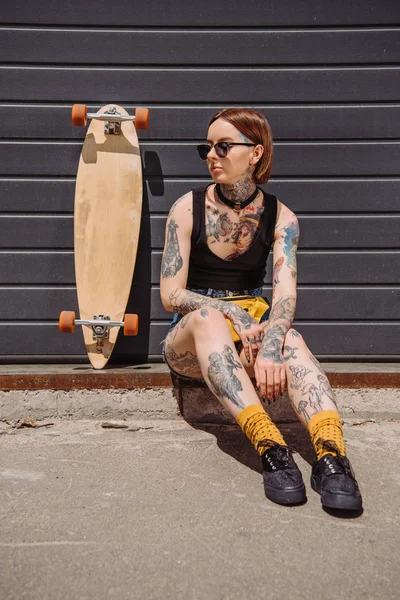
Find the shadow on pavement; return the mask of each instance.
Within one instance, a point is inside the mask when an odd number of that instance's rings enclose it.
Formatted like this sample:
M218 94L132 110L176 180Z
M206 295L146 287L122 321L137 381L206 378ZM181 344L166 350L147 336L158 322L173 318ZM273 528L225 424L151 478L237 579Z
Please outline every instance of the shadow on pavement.
M219 448L224 452L245 466L261 474L262 473L261 462L253 446L241 430L238 425L231 425L204 423L196 423L187 421L189 425L195 429L203 430L215 436ZM294 453L298 453L307 463L312 464L314 457L314 452L309 437L308 432L302 427L300 423L285 423L278 426L288 445Z
M337 518L344 519L353 519L358 518L363 514L364 510L361 508L362 509L352 511L348 510L343 510L335 509L324 507L322 507L323 511L329 515Z
M180 413L183 419L193 428L203 430L213 434L220 449L234 458L239 462L260 473L262 472L261 468L261 464L257 454L251 443L246 437L237 424L228 424L225 419L218 421L218 415L213 415L218 422L209 422L191 419L185 414L182 391L186 386L182 387L180 378L173 373L172 375L173 387L173 393L177 401ZM299 421L286 421L282 422L276 421L276 425L281 432L287 444L292 451L299 454L311 466L315 456L308 431L304 427ZM207 414L203 416L207 419Z

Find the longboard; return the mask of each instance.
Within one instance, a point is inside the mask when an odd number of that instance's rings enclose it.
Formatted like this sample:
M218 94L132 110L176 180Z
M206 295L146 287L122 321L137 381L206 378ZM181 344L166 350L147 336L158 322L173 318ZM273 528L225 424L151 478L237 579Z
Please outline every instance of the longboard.
M124 335L136 335L138 331L138 316L125 314L134 272L140 228L142 201L142 166L136 129L148 129L148 109L136 109L135 116L130 116L123 107L109 104L101 108L97 113L89 114L85 105L74 105L72 111L72 121L74 125L84 126L91 119L82 148L76 181L74 219L74 250L76 282L80 319L76 319L73 311L64 311L60 314L59 325L60 331L73 333L75 325L82 325L85 346L90 361L94 368L101 369L107 364L113 350L120 327L124 327Z

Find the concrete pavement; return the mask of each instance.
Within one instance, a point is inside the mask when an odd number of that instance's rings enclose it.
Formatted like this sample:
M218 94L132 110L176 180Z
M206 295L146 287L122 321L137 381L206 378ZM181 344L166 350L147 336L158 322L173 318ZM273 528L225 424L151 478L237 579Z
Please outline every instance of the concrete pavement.
M3 421L0 439L0 599L74 600L95 599L197 600L298 599L351 600L398 599L400 583L399 548L399 477L400 421L382 420L374 422L346 417L344 429L350 457L364 495L364 513L356 518L345 518L325 512L309 484L312 454L307 435L300 426L289 422L280 427L292 447L307 484L308 502L300 507L280 507L265 499L257 455L235 425L190 425L181 419L127 420L130 429L102 429L100 421L55 420L53 426L27 429L13 429Z

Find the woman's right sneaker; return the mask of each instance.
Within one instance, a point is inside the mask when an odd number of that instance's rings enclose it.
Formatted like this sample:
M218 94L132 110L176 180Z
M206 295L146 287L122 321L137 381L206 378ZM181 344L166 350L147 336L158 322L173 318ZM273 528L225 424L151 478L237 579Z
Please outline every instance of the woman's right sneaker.
M286 505L302 503L306 501L306 494L305 487L300 470L297 466L288 447L277 443L273 442L271 446L261 457L263 469L264 490L267 498L276 503Z

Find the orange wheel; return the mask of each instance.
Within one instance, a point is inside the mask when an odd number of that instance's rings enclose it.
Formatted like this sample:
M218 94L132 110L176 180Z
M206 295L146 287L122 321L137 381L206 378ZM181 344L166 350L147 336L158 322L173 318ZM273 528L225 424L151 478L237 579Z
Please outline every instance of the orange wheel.
M135 125L136 129L148 129L149 117L149 110L145 108L136 108L135 113Z
M124 335L127 336L136 336L138 332L138 315L136 314L125 314L124 325Z
M59 322L59 329L61 332L68 333L73 333L75 328L75 312L73 311L63 311L60 313Z
M74 104L72 107L72 124L76 126L85 126L87 123L87 106L82 104Z

